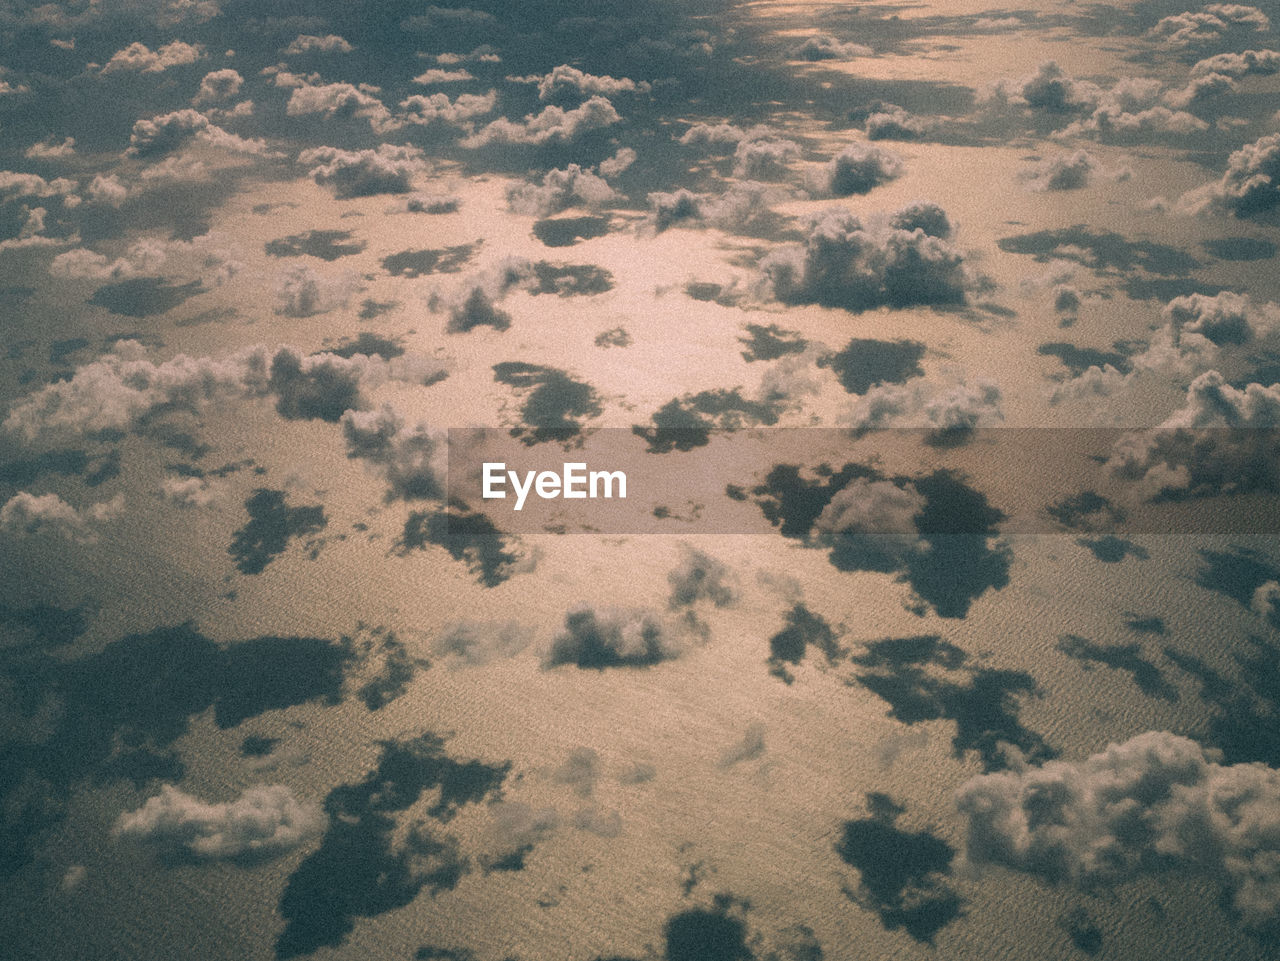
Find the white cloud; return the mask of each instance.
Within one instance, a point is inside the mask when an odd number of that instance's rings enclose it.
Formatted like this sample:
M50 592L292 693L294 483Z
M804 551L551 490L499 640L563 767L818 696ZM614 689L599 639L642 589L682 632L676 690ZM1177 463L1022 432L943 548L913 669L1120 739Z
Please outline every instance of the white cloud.
M327 819L318 805L297 800L288 787L281 785L259 785L247 789L235 801L209 804L170 785L164 785L159 794L149 799L141 808L121 815L114 828L116 836L152 846L169 853L180 853L203 859L219 859L273 856L295 848L324 831Z
M74 147L76 142L74 137L67 137L60 143L56 143L52 138L32 145L25 151L24 156L29 159L46 160L53 160L64 159L75 155Z
M432 68L414 77L412 82L424 85L443 84L470 81L476 79L470 72L464 69L452 70Z
M1274 827L1280 819L1280 772L1260 764L1221 765L1218 754L1184 737L1154 730L1117 744L1080 762L1054 761L976 777L957 790L957 807L966 824L966 856L972 864L999 864L1056 882L1083 886L1120 880L1182 866L1202 873L1224 885L1234 911L1250 928L1272 928L1280 919L1280 837Z
M220 103L235 97L239 92L245 79L235 70L228 68L209 72L202 80L199 90L192 103L197 106L207 103Z
M103 74L123 71L149 73L158 73L174 67L192 64L206 57L203 45L193 45L180 41L174 41L153 51L141 42L135 42L114 54L101 70Z
M88 543L96 539L96 527L119 516L124 511L124 496L119 494L112 500L89 506L82 511L69 504L56 494L35 495L21 490L0 507L0 532L13 536L30 537L56 537L79 543Z
M299 35L282 51L287 55L297 55L311 52L332 53L350 53L355 48L349 42L339 35L330 34L325 36L309 35Z
M507 118L500 118L491 122L473 135L461 141L461 145L468 148L477 148L494 144L542 145L546 143L571 141L584 132L604 128L620 122L621 118L608 99L600 96L593 96L581 105L569 110L553 105L545 107L540 113L527 115L522 121L513 121Z
M384 194L408 193L411 189L413 176L427 168L420 148L405 145L399 146L383 143L373 150L348 151L335 147L320 147L303 151L297 159L301 164L314 165L308 174L319 184L331 186L339 197L357 197Z

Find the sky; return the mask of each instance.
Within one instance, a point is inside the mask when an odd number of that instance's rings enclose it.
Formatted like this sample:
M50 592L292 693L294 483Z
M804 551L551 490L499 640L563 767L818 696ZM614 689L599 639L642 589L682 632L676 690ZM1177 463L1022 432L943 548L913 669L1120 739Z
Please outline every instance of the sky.
M738 2L94 0L43 4L0 0L0 876L0 925L13 958L435 959L445 961L797 961L879 958L1275 958L1280 938L1280 51L1276 3ZM626 498L484 497L484 463L524 475L574 463L627 475Z

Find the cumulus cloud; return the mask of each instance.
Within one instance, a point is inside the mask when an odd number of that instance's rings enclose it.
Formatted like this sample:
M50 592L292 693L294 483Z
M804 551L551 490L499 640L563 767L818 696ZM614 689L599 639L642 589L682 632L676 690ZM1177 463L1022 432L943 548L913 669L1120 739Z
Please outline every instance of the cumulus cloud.
M856 143L846 147L822 169L817 182L818 192L828 196L842 197L857 194L865 194L880 184L896 178L904 172L905 167L899 155L878 146Z
M287 55L296 55L314 52L325 53L350 53L355 48L345 38L333 34L321 36L304 34L295 38L283 51Z
M66 137L60 142L55 142L53 138L33 144L24 152L24 156L29 159L44 160L61 160L75 155L75 145L76 141L74 137Z
M36 174L12 171L0 171L0 202L5 202L26 197L45 198L60 197L66 199L74 196L77 186L75 182L66 178L58 178L48 180Z
M171 113L137 120L133 126L126 155L146 159L159 159L175 152L196 137L211 145L235 152L264 155L272 154L263 140L242 138L213 124L205 114L191 108L185 108Z
M1193 77L1217 74L1234 78L1239 78L1250 75L1272 75L1280 71L1280 52L1272 50L1247 50L1236 53L1227 52L1203 59L1194 64L1190 71Z
M957 791L957 805L966 827L966 855L973 864L999 864L1058 883L1091 886L1179 867L1204 873L1224 886L1236 915L1251 929L1274 931L1280 919L1280 844L1274 828L1280 808L1280 772L1260 764L1221 765L1218 754L1184 737L1153 730L1077 762L1058 761L975 777Z
M496 92L491 90L482 95L462 94L452 101L445 93L426 95L412 95L399 102L402 113L395 118L398 126L408 125L425 126L438 122L453 125L469 131L472 127L470 120L492 112L497 102Z
M1045 61L1031 74L1023 77L998 80L982 92L987 104L997 105L1008 104L1051 113L1062 113L1076 110L1093 102L1098 94L1098 88L1090 83L1074 79L1066 74L1056 61Z
M852 42L844 42L835 37L825 34L818 34L807 38L791 51L791 55L797 59L812 61L835 60L849 60L861 56L869 56L874 52L870 47Z
M1268 31L1270 25L1269 18L1258 8L1244 4L1207 4L1198 12L1185 12L1163 18L1147 32L1149 37L1165 40L1170 46L1183 47L1215 42L1233 35Z
M748 138L740 141L735 150L733 176L752 178L771 178L787 172L787 165L801 157L800 146L792 140L782 139L762 138L756 139Z
M119 516L124 511L124 498L122 494L109 501L89 506L82 511L69 504L56 494L35 495L21 490L0 507L0 532L11 536L60 538L79 543L87 543L96 540L96 527Z
M532 640L533 631L515 622L459 622L447 626L438 633L432 643L432 652L438 657L450 660L455 663L474 666L488 663L493 660L511 657L525 649Z
M296 848L324 831L327 819L318 805L298 800L287 786L279 785L259 785L246 789L237 800L223 803L206 803L172 785L164 785L159 794L149 799L139 809L122 814L115 824L114 833L118 837L150 846L167 855L183 855L205 860L271 857Z
M291 317L303 318L326 312L346 305L355 288L353 279L346 277L329 277L304 264L296 264L281 272L276 287L277 304L276 313Z
M669 605L672 609L692 607L701 600L708 600L717 607L731 606L737 600L737 592L732 574L727 566L717 559L687 545L682 545L682 563L667 574L671 590Z
M153 51L141 42L135 42L115 53L102 68L102 74L124 71L147 73L159 73L176 66L192 64L205 57L204 48L199 44L191 45L181 41L174 41Z
M910 114L901 107L885 103L881 108L868 114L864 127L868 140L909 140L920 136L929 128L926 121Z
M895 428L924 428L930 431L930 439L935 442L954 442L962 440L979 427L995 425L1004 419L1001 407L1002 393L998 385L989 380L980 378L971 383L964 379L949 383L923 378L915 378L904 384L883 384L872 387L859 397L841 417L841 421L856 430Z
M366 84L354 85L343 82L323 84L313 84L289 74L279 74L276 78L277 85L286 85L283 78L289 78L296 81L286 106L286 113L290 116L322 115L327 118L359 118L367 120L376 132L384 133L396 128L389 110L377 95L379 89Z
M601 96L593 96L578 107L567 110L555 105L546 106L540 113L527 115L522 121L513 121L507 118L498 118L460 142L463 147L477 148L495 144L540 145L551 143L572 141L584 132L605 128L620 122L621 117L608 99Z
M680 144L687 146L719 147L727 145L734 145L746 139L764 139L777 136L777 132L768 126L760 125L745 129L726 122L716 124L700 123L694 124L677 139Z
M1140 483L1143 492L1156 497L1202 496L1258 489L1280 491L1280 459L1275 432L1280 426L1280 384L1249 383L1242 389L1233 388L1217 370L1209 370L1195 378L1188 389L1184 406L1172 414L1156 430L1129 432L1117 442L1107 466L1118 476Z
M451 70L436 68L432 68L414 77L413 82L419 84L426 85L452 83L469 81L476 79L470 72L464 69Z
M427 169L421 149L409 145L399 146L383 143L376 148L352 151L327 146L305 150L298 157L299 164L313 165L308 174L319 184L332 187L337 197L346 198L411 192L413 176Z
M562 64L552 69L548 74L529 77L511 78L521 82L537 83L539 100L546 102L561 100L567 95L576 98L599 96L607 97L625 93L648 93L652 85L643 81L638 82L627 78L616 78L605 75L592 75L570 65Z
M820 213L811 224L804 244L782 247L765 256L759 265L766 290L783 303L813 303L859 311L881 306L962 304L969 281L960 252L938 231L951 229L944 212L933 204L917 204L902 210L892 217L866 222L841 207Z
M198 92L192 102L196 106L223 102L232 98L238 94L245 80L236 70L228 68L210 72L203 78Z
M730 231L744 229L771 215L770 204L787 196L782 192L766 184L747 181L734 184L724 193L717 195L700 194L681 188L673 192L654 192L649 194L650 221L657 232L679 224L700 223Z
M349 458L358 458L377 466L386 478L389 486L388 496L407 500L425 498L444 499L447 447L439 432L433 433L423 421L409 426L402 414L387 404L377 411L348 410L342 415L341 424Z
M1088 185L1094 173L1100 169L1098 162L1086 150L1078 150L1068 154L1063 152L1045 160L1023 175L1030 189L1041 191L1054 191L1082 189Z
M1270 134L1240 148L1230 155L1225 173L1219 182L1183 197L1184 204L1192 209L1210 206L1227 211L1242 219L1269 212L1280 206L1280 134Z
M885 480L856 478L834 495L814 523L810 537L815 545L830 548L835 556L858 558L859 569L891 571L903 566L910 555L927 547L919 535L915 520L926 506L926 499L914 489Z
M576 164L571 164L564 169L552 169L545 174L540 184L520 184L509 189L507 193L507 205L513 212L537 216L547 216L573 206L600 207L618 199L618 195L605 179L589 168L585 169Z

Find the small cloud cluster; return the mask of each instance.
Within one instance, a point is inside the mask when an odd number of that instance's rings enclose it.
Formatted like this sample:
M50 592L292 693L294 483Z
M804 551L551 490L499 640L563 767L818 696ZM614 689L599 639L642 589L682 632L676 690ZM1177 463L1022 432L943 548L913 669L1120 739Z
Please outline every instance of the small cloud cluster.
M1147 35L1155 39L1161 39L1171 46L1184 47L1221 41L1234 35L1268 31L1270 26L1269 18L1256 7L1231 3L1206 4L1199 12L1185 12L1163 18L1149 30Z
M295 848L323 832L328 821L318 805L299 801L288 787L281 785L260 785L247 789L236 801L208 804L172 785L164 785L159 793L137 810L122 814L115 824L115 834L119 837L151 846L168 855L181 855L208 860L271 857Z
M605 179L590 168L583 168L577 164L569 164L565 169L550 169L543 177L540 184L520 184L507 191L507 205L513 212L542 217L576 206L601 207L617 199L618 195Z
M842 150L823 168L817 178L817 192L825 196L841 197L865 194L880 184L901 176L905 167L900 157L894 153L878 146L854 142Z
M1100 165L1091 154L1082 149L1069 154L1061 153L1043 161L1024 175L1024 179L1030 189L1037 191L1057 191L1081 189L1088 186L1093 175L1100 169Z
M674 225L705 225L729 231L746 229L767 219L771 213L770 204L785 197L785 192L770 185L749 181L734 184L724 193L717 195L695 193L684 188L671 192L653 192L648 195L650 222L658 233Z
M1225 173L1219 182L1184 196L1183 203L1191 209L1212 207L1231 213L1240 218L1247 218L1270 212L1280 206L1280 134L1270 134L1240 148L1230 155Z
M161 481L160 493L165 500L181 508L194 508L211 506L218 501L219 492L206 478L197 476L167 476Z
M929 128L926 121L912 115L900 106L889 104L880 104L879 108L868 114L864 127L868 140L910 140L920 137Z
M767 179L786 174L789 164L801 157L800 146L792 140L767 137L753 138L748 136L739 142L734 153L733 177Z
M244 79L236 70L228 68L210 72L202 80L198 93L192 102L195 107L207 103L218 103L226 101L236 96L242 87Z
M290 317L301 318L327 312L346 305L353 291L353 281L346 277L331 278L324 275L304 264L297 264L286 269L280 274L276 288L277 303L276 313Z
M127 47L116 52L100 70L104 74L119 72L160 73L173 67L192 64L206 57L204 49L200 44L192 45L176 40L153 51L141 42L134 42Z
M621 117L608 99L601 96L592 96L579 106L567 110L555 105L546 106L540 113L527 115L523 120L514 121L504 117L493 121L460 142L462 147L474 149L494 145L519 145L538 146L572 141L584 133L609 127L620 122Z
M1001 405L1002 393L998 385L987 379L978 379L972 383L962 378L949 384L926 378L915 378L904 384L882 384L871 388L845 412L841 420L856 430L895 428L925 428L929 431L928 440L936 445L963 442L976 429L1003 421Z
M79 543L89 543L96 539L95 527L116 518L124 511L124 497L120 495L110 501L92 505L81 511L69 504L56 494L35 495L21 490L0 507L0 533L21 537L56 537Z
M952 228L944 210L927 202L905 207L890 216L867 222L842 207L821 212L811 223L804 244L780 248L763 257L760 266L762 280L772 296L785 303L815 303L859 312L881 306L943 305L963 303L970 283L961 252L947 240Z
M825 34L817 34L807 38L791 51L792 58L810 61L839 60L849 60L862 56L869 56L874 52L871 48L861 44L842 41L835 37Z
M321 36L304 34L297 37L284 49L283 53L287 55L297 55L314 52L325 53L350 53L355 48L346 39L338 35L327 35Z
M568 96L581 99L596 96L608 97L626 93L647 93L652 89L649 83L642 81L638 82L631 79L592 75L570 65L562 64L552 69L549 73L539 76L512 78L520 82L536 83L540 100L546 102L556 101Z
M444 93L436 93L428 95L414 94L400 101L401 114L396 117L396 125L401 127L406 125L427 126L436 123L443 123L469 131L473 128L471 121L493 111L497 102L497 95L493 89L484 94L461 94L452 100Z
M924 550L927 546L918 533L916 521L926 506L925 498L915 489L885 480L874 480L865 477L854 479L834 495L816 519L811 532L811 540L814 545L829 548L835 557L856 558L859 569L889 572L904 566L912 553Z
M966 823L966 855L972 864L999 864L1055 882L1085 886L1117 881L1178 866L1195 869L1222 883L1236 913L1250 929L1274 931L1280 920L1280 846L1273 828L1280 809L1280 774L1260 763L1222 765L1215 753L1186 738L1152 730L1077 762L1057 761L979 776L964 784L957 792L957 806Z
M433 434L425 423L419 422L410 426L402 415L392 407L385 405L378 411L346 410L341 419L348 457L361 459L378 467L384 474L389 486L388 496L407 500L427 498L443 499L445 492L446 446L438 433Z
M299 164L313 165L309 173L316 183L331 187L339 198L349 198L388 194L409 193L412 188L412 178L427 168L420 148L407 145L399 146L383 143L376 148L353 151L327 146L304 150L298 157Z

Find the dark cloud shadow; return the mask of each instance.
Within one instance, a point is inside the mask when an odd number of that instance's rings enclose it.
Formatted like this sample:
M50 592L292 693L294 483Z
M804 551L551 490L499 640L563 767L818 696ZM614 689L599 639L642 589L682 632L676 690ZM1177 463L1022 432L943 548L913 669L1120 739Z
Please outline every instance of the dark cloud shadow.
M472 259L481 244L477 242L440 249L429 249L407 250L384 257L381 262L384 269L394 276L413 278L435 273L454 273L463 269Z
M260 574L273 559L287 548L290 540L319 532L328 524L321 505L288 507L284 491L258 488L243 504L249 513L249 521L234 533L228 552L235 560L237 569L244 574Z
M566 247L574 245L580 240L587 240L602 236L609 232L610 222L608 218L592 216L551 218L536 221L532 227L534 236L547 247Z
M406 521L403 533L398 545L402 551L424 549L430 545L442 547L455 559L466 563L469 571L486 587L494 587L510 578L515 572L515 567L522 559L512 543L486 515L458 507L412 512Z
M1164 676L1159 667L1143 656L1141 644L1108 645L1095 643L1083 637L1068 634L1062 637L1057 646L1063 654L1086 665L1097 664L1129 673L1137 687L1147 696L1172 702L1178 700L1178 691Z
M853 339L840 351L829 355L819 360L819 366L831 368L846 391L853 394L865 394L871 387L886 383L899 384L925 373L918 363L925 353L925 344L909 340L887 341L871 339Z
M198 280L183 284L171 285L162 277L141 277L102 286L97 289L87 302L91 305L100 306L114 314L137 318L160 315L180 305L191 297L204 293L205 289Z
M343 257L359 254L365 249L365 242L358 240L353 240L351 231L333 230L310 230L305 233L272 240L265 244L265 253L271 257L283 258L309 255L331 262Z

